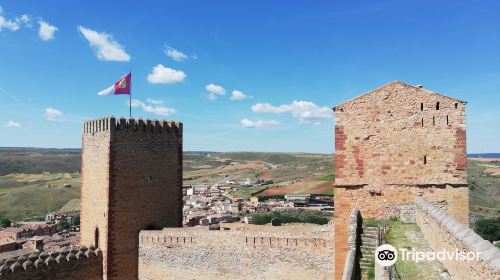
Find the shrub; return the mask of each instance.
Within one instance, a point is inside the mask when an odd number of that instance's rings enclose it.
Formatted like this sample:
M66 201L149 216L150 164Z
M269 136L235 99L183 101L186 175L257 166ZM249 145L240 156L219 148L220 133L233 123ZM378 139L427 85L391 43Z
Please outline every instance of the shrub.
M272 218L278 218L284 223L304 223L321 224L319 225L327 224L329 220L320 212L316 213L309 213L302 215L292 215L284 213L276 212L272 212L268 214L256 214L252 215L253 221L254 224L263 225L271 222Z
M11 220L9 218L3 217L5 218L1 218L0 221L0 226L6 228L4 227L9 227L11 224Z
M70 228L70 225L68 221L66 220L62 220L57 224L56 228L57 226L58 231L61 231L66 230Z
M490 242L498 240L500 240L500 217L496 217L498 218L485 219L481 219L477 221L475 225L475 229L476 233L480 235L483 239L489 240Z

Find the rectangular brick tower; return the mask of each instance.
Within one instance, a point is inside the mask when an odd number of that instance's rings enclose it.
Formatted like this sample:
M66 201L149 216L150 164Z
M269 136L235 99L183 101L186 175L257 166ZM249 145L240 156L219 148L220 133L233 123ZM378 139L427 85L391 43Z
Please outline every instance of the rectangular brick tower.
M416 196L423 196L429 201L440 204L446 211L464 224L468 224L469 209L466 164L466 138L465 108L466 102L429 91L419 86L412 86L401 82L395 81L335 107L336 120L335 131L335 206L334 216L335 224L335 254L336 280L341 278L347 251L347 221L352 208L358 208L363 218L381 219L385 217L398 216L401 206L412 205Z
M92 120L84 122L82 142L81 237L82 245L99 247L103 252L103 267L104 279L118 279L122 280L138 278L138 234L141 229L160 229L164 227L182 227L182 123L176 122L141 120L108 117L101 119Z

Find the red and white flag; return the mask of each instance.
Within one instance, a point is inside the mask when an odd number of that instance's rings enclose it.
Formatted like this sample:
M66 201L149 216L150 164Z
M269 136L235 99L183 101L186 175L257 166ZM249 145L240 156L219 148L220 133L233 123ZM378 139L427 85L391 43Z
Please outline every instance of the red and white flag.
M113 85L106 89L99 92L98 95L102 96L107 95L113 94L115 95L122 94L131 95L131 73L129 73Z

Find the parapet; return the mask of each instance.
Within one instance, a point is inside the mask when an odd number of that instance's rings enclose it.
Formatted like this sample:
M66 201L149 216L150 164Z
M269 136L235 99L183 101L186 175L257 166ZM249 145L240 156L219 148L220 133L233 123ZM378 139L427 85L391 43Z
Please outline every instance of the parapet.
M415 201L416 217L416 221L424 236L430 244L434 251L441 251L446 250L448 254L459 250L467 254L467 258L463 258L456 256L450 259L444 259L442 262L452 275L461 279L496 279L500 273L500 250L465 225L461 223L442 209L429 202L422 197L417 197ZM469 254L475 254L473 259L468 259Z
M65 247L58 251L49 252L33 253L27 257L25 256L0 260L0 280L4 280L45 279L49 279L49 275L56 275L56 279L102 279L102 270L103 256L102 251L98 249L83 246L79 247Z
M148 119L144 120L140 118L137 119L133 118L121 118L117 119L113 116L85 121L83 127L83 134L92 134L100 132L116 131L133 132L171 133L181 136L183 126L182 122L162 120L154 120Z

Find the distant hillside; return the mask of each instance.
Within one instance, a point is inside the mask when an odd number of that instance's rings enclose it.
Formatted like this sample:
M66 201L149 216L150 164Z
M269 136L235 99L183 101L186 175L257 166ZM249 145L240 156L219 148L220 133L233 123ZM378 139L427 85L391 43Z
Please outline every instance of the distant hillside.
M71 173L76 172L80 172L81 154L81 149L52 149L30 148L0 148L0 176L16 172L21 173L35 174L45 172L43 171L54 173L63 173L67 172Z
M81 149L0 148L0 217L6 216L14 219L41 216L50 211L56 211L66 205L65 210L76 209L79 205L80 181ZM244 180L248 178L271 179L278 183L275 187L283 186L292 188L293 192L299 192L314 187L321 181L325 184L334 179L332 155L289 153L239 152L226 153L203 151L185 151L184 156L184 183L189 184L217 180L224 174L229 174L232 180ZM472 211L479 214L493 216L500 215L500 177L498 173L500 161L486 159L488 158L500 158L500 153L472 154L468 156L483 158L476 160L468 160L468 175L470 191L470 203ZM248 198L251 194L273 185L240 188L233 195ZM260 166L265 166L265 172L259 172ZM71 184L73 188L64 188L64 184ZM51 174L41 174L45 171Z
M81 149L55 149L33 148L0 148L0 176L16 172L30 174L46 172L57 173L72 172L80 172L81 160ZM279 164L293 161L302 154L298 153L281 153L247 152L231 152L225 153L221 152L199 151L184 151L184 160L201 159L206 159L207 155L239 161L261 161L273 164Z
M474 154L467 154L467 157L472 158L500 158L500 153L478 153Z

